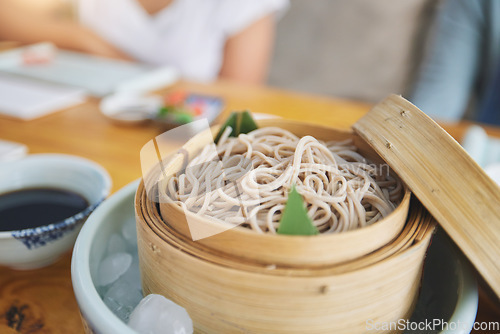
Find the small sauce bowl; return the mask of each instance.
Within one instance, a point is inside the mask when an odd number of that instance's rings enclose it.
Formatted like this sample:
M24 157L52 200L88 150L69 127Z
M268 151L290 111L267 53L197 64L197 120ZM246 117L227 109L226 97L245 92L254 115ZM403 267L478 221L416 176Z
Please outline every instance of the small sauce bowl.
M36 221L33 225L37 227L6 231L0 231L0 265L8 266L15 269L35 269L51 264L72 247L83 224L91 213L109 194L111 186L111 180L109 174L99 165L89 160L75 156L59 154L34 154L16 161L0 164L0 194L26 189L37 188L51 188L75 193L83 197L89 204L86 208L70 217L47 225L37 226Z

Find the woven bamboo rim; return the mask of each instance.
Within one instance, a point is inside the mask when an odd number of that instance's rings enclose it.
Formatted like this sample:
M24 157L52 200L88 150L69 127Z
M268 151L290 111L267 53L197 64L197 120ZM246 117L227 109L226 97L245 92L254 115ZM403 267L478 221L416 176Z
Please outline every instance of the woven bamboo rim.
M306 276L313 274L332 275L359 269L371 265L391 256L398 254L426 238L429 232L434 230L435 224L433 219L416 199L411 200L413 207L401 233L390 242L373 252L361 257L345 262L334 262L326 265L313 267L307 266L299 267L275 264L271 265L258 261L225 253L197 241L193 241L190 237L184 235L168 224L162 217L157 203L150 201L146 193L143 181L138 188L135 202L138 225L146 224L150 233L154 233L162 240L183 251L206 261L240 270L253 271L262 273L287 276L291 275Z
M197 241L207 247L229 255L244 258L248 260L260 262L266 265L275 265L305 267L316 267L346 262L366 255L384 246L399 235L404 225L408 212L410 197L410 191L406 188L401 202L391 214L383 219L369 226L355 230L336 234L322 234L314 237L306 236L288 236L268 234L258 234L245 228L237 227L226 230L225 226L209 221L205 218L189 212L185 213L178 205L168 203L168 199L165 194L160 191L159 195L161 200L160 211L164 221L179 233L186 237L191 238L187 220L202 228L219 229L224 232ZM277 126L285 129L299 136L312 135L319 139L326 140L339 140L352 139L359 150L364 156L375 162L381 162L380 158L362 139L352 132L287 120L263 120L259 122L259 126ZM190 157L195 156L200 149L206 145L212 136L205 133L201 133L187 143L184 147ZM172 175L183 167L184 154L176 154L170 158L169 164L165 163L164 175ZM217 126L210 130L215 134L218 130ZM157 179L153 173L150 179ZM164 178L162 182L166 182L169 178Z

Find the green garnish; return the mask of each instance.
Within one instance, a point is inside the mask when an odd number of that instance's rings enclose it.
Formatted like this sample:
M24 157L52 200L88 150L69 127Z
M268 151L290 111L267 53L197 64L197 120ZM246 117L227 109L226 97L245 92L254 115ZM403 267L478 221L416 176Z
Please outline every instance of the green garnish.
M313 224L307 213L306 207L302 197L297 191L294 184L291 190L289 193L287 202L284 209L283 215L282 215L277 233L279 234L292 235L314 235L319 234L318 229Z
M245 134L257 129L258 127L251 115L248 111L244 111L240 112L232 112L228 119L224 122L216 136L214 141L217 144L226 128L229 126L232 128L232 133L231 131L230 137L236 137L240 134Z
M174 119L176 123L182 124L186 124L192 122L193 120L193 116L190 114L186 112L179 112L174 115Z
M162 106L158 112L158 117L162 118L165 117L166 117L166 115L171 113L175 111L175 108L171 106Z
M163 106L158 110L157 118L178 124L186 124L193 121L194 117L189 110L181 107L171 106Z

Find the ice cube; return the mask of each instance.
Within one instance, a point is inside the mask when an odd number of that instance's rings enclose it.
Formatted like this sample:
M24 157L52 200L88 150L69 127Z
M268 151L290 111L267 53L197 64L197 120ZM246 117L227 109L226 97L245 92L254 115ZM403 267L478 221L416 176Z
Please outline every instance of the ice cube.
M104 286L114 282L128 270L132 262L132 255L122 252L109 255L103 259L99 265L98 271L97 280L98 285Z
M129 307L133 310L143 298L142 294L141 294L140 290L124 281L121 278L114 283L113 283L103 298L109 298L114 300L120 304Z
M144 298L134 310L130 316L128 325L140 334L189 334L193 333L193 324L188 314L185 309L164 297L156 294L150 294Z
M130 219L125 222L122 227L121 231L124 238L131 246L136 247L137 247L137 233L136 229L135 218L134 219Z
M107 253L107 254L111 254L115 253L124 252L126 251L126 245L125 241L119 234L115 233L113 234L112 234L108 240Z
M123 276L114 282L105 294L103 298L106 305L118 316L126 323L130 314L140 301L143 297L139 289L124 281L123 282Z
M136 253L132 255L133 259L131 264L128 270L124 273L122 277L120 277L120 281L124 281L140 291L142 290L140 271L139 262L137 253Z
M127 307L120 304L113 299L109 298L104 298L103 300L110 310L124 322L127 323L130 315L133 309L134 308Z

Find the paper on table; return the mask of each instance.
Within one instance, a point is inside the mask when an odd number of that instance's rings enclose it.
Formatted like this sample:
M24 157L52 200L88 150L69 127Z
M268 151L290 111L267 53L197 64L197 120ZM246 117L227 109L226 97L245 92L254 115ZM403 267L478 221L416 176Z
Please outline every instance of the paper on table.
M463 147L469 154L481 167L485 168L492 164L500 163L500 139L490 136L486 133L485 129L478 125L472 125L467 130L461 143Z
M0 74L0 114L2 114L25 120L29 120L43 116L58 110L66 108L80 103L85 100L85 92L81 89L57 85L4 74Z
M157 89L173 84L178 78L178 71L171 66L155 67L143 64L117 60L90 55L82 53L58 49L50 43L40 43L0 53L0 71L46 81L85 89L90 94L100 97L118 91L139 91L143 92ZM27 51L37 49L53 49L54 55L50 61L42 64L26 65L23 61L23 56Z
M26 155L28 150L26 145L15 142L8 141L0 139L0 163L5 162L13 161L22 158Z

